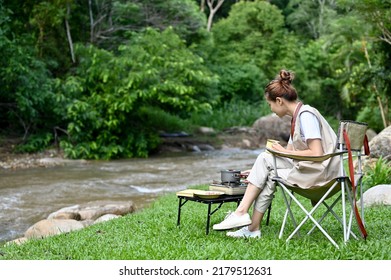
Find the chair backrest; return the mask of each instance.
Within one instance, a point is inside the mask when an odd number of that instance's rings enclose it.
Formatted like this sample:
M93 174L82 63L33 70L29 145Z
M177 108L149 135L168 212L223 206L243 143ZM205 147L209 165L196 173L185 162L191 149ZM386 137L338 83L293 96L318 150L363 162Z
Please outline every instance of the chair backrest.
M358 122L346 120L342 120L344 121L340 121L340 124L337 137L338 137L338 146L342 145L342 149L347 149L344 136L344 131L345 131L350 141L350 146L351 150L357 151L361 151L362 147L363 147L364 141L366 135L367 127L368 127L367 123Z

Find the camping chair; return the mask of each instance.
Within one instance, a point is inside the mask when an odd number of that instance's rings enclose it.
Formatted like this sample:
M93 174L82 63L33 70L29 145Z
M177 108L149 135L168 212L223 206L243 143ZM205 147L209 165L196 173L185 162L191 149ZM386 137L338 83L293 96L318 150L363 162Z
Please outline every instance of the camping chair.
M293 224L294 230L285 241L289 241L295 234L300 235L299 231L302 226L309 220L313 222L313 227L307 232L309 236L317 227L333 245L339 248L336 242L321 224L328 214L334 216L338 222L342 225L344 242L346 243L351 236L356 239L358 239L352 230L352 226L353 218L355 218L362 237L365 239L367 235L364 224L364 210L363 203L360 204L360 213L356 204L356 197L359 188L361 198L362 196L362 178L363 174L361 166L362 155L361 150L364 143L365 149L365 154L369 156L369 150L366 135L367 124L350 121L341 121L338 133L337 148L335 153L315 157L293 156L266 148L273 156L274 161L275 177L273 178L278 188L282 190L283 197L286 207L285 213L279 235L280 240L282 238L286 225L288 214ZM283 157L301 161L323 161L336 156L340 157L339 176L331 180L327 183L321 186L315 186L312 188L304 189L290 183L278 176L276 157ZM292 210L292 201L296 203L306 216L298 224ZM298 198L302 197L311 200L312 208L307 210ZM325 206L325 211L320 218L315 219L314 214L318 209L321 210L321 205ZM340 203L342 207L342 217L338 216L334 207ZM349 172L345 172L344 163L348 158L349 166ZM357 164L356 168L353 167L353 156L357 157ZM331 203L328 201L334 199ZM347 213L349 217L347 221Z

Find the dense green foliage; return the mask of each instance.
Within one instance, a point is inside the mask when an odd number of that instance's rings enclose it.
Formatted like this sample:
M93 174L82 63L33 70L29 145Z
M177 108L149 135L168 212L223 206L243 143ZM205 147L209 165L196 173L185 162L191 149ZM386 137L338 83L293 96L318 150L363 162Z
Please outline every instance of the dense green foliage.
M209 126L214 128L218 131L221 131L227 128L238 126L246 126L251 123L261 115L265 115L270 113L270 109L266 102L257 103L253 104L249 104L241 99L233 99L229 102L222 103L219 107L210 112L205 112L193 113L188 121L191 123L195 123L202 126Z
M185 115L186 112L210 109L213 99L211 88L214 82L215 78L202 63L202 59L192 53L185 47L184 43L170 28L160 33L152 29L148 29L141 35L133 35L129 45L121 46L116 54L92 47L78 46L76 53L85 58L79 65L74 74L69 77L63 88L64 94L76 88L79 92L73 93L74 97L67 107L68 131L70 137L62 143L65 153L72 158L95 158L146 157L149 151L154 149L158 143L153 137L160 128L159 123L149 122L149 113L159 110L175 115Z
M267 82L275 76L281 68L291 68L295 59L295 44L297 43L294 36L290 36L284 28L284 19L279 10L274 6L262 1L256 1L254 2L240 2L232 7L231 11L226 19L222 19L213 26L214 43L213 47L209 52L208 62L220 77L219 91L220 95L223 100L238 98L251 101L262 99L262 89ZM284 43L281 44L282 37Z
M0 259L7 260L387 260L391 259L390 236L384 233L391 227L390 213L391 208L378 206L365 209L365 218L368 235L366 242L360 238L350 240L347 244L343 243L342 229L331 214L321 223L335 239L339 245L340 250L333 246L318 229L309 236L302 234L300 238L295 238L286 243L284 239L277 239L284 212L284 205L281 193L277 193L273 203L270 224L262 226L262 239L240 239L228 238L225 231L211 231L207 237L205 233L205 222L207 210L207 205L189 202L182 207L181 225L176 227L178 202L175 194L170 194L160 198L149 207L133 214L117 219L91 226L82 230L38 240L32 240L22 245L10 245L0 249ZM219 222L224 218L226 211L233 209L234 205L226 203L211 218L211 224ZM306 223L302 228L308 230L312 224ZM296 214L300 213L297 208L292 208ZM288 226L291 231L293 226Z
M350 119L368 122L371 128L379 131L390 124L391 46L390 1L372 0L356 1L352 0L324 1L302 0L242 1L226 1L217 13L211 31L207 33L206 24L209 10L200 11L198 0L98 0L94 1L68 0L44 1L0 0L0 86L0 134L8 135L12 132L24 139L18 151L33 152L54 144L61 145L68 157L75 158L105 159L129 157L147 157L159 144L159 132L181 129L190 132L195 126L208 124L218 130L230 125L250 125L259 117L268 113L263 106L263 88L283 67L296 72L295 85L303 101L316 107L330 120ZM235 124L236 113L227 112L222 119L222 110L233 110L235 103L249 107L248 113L261 106L260 116L249 113Z

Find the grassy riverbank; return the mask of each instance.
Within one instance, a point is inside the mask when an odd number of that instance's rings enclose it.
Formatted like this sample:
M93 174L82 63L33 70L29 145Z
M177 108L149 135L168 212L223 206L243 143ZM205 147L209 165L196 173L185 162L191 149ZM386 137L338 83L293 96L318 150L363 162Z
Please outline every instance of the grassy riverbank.
M133 214L114 220L92 226L82 230L40 240L33 240L21 245L11 245L0 248L0 260L149 260L250 260L254 259L277 260L306 260L310 259L323 260L391 260L391 238L390 234L391 222L391 207L373 207L366 210L366 222L369 235L366 241L361 240L352 240L344 246L342 238L336 237L340 246L339 250L329 243L325 237L318 231L309 237L303 236L288 243L278 238L280 223L284 211L281 193L277 191L269 226L262 225L262 239L237 239L227 238L224 231L219 232L211 230L209 235L205 236L205 224L207 205L189 202L182 208L181 227L176 226L178 202L175 194L169 194L160 198L149 207ZM219 222L224 218L226 210L234 210L235 204L229 203L223 205L211 218L211 224ZM330 227L333 236L340 232L339 226L335 224ZM330 225L330 219L324 223Z

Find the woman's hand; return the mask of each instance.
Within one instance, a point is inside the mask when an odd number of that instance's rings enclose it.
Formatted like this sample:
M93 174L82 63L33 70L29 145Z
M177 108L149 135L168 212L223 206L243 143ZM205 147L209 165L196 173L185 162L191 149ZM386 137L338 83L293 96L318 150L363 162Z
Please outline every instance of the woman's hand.
M244 180L244 183L248 183L248 181L246 180L251 170L244 170L246 171L241 171L240 177Z
M288 150L278 143L274 143L271 148L274 150L282 152L287 152Z
M321 141L320 139L308 139L307 141L308 149L304 150L293 150L282 147L281 145L276 143L272 145L272 149L277 151L300 156L321 156L324 154L322 146Z

